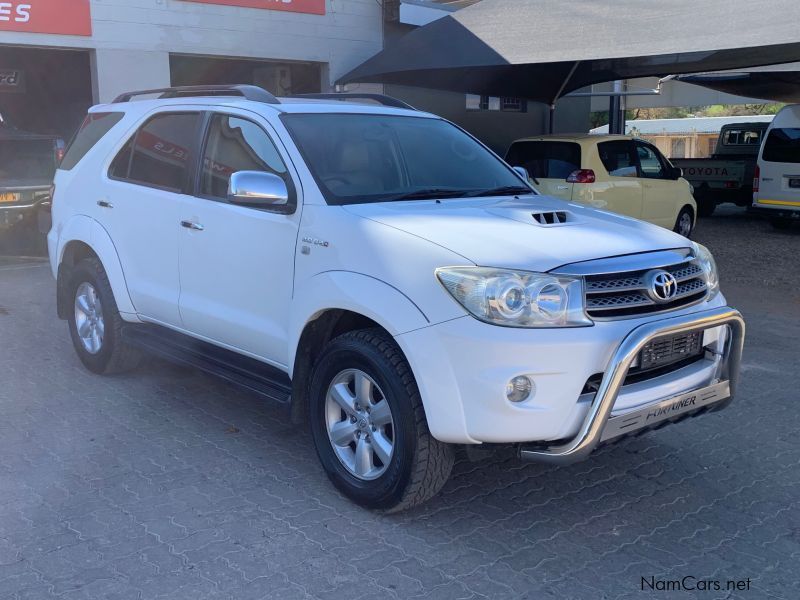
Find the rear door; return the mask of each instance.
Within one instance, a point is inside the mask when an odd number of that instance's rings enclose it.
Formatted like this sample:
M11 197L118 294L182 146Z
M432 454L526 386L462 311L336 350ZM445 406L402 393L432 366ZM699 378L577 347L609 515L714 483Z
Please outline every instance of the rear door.
M670 229L675 226L679 209L679 183L672 177L671 168L668 162L654 146L637 140L634 142L639 165L639 176L642 182L643 190L643 197L641 219Z
M571 173L581 168L581 146L577 143L565 141L538 140L540 141L519 141L512 144L505 159L510 165L524 167L528 172L531 178L531 182L540 193L561 198L565 200L572 200L573 184L566 181Z
M175 327L181 326L178 304L179 292L178 249L181 204L193 175L201 113L190 111L158 112L149 118L117 153L109 169L107 186L96 198L95 216L111 237L118 253L132 301L139 314L152 320Z
M763 146L761 158L759 162L760 174L760 187L758 195L758 203L769 206L789 208L800 208L800 128L772 128L769 133Z
M577 187L573 199L579 202L635 218L641 218L643 193L642 182L638 175L638 164L632 140L619 139L597 143L597 150L603 170L596 169L596 182L585 189Z

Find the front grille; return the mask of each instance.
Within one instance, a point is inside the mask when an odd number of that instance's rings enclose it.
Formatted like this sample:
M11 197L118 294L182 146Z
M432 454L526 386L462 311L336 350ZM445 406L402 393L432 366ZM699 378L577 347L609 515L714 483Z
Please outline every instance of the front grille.
M647 294L645 276L651 269L609 274L591 274L586 276L586 306L588 316L596 318L610 318L634 316L676 309L693 303L703 298L707 291L704 275L700 266L691 260L659 268L672 273L678 283L676 296L668 302L658 303Z

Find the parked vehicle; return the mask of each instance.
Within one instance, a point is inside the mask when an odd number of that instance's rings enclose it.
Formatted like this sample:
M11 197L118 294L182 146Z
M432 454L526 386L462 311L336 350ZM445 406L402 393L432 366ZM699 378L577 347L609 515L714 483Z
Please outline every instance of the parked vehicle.
M381 106L352 104L360 96L279 99L252 85L160 90L157 98L132 101L134 93L93 109L56 175L52 229L47 237L60 317L67 320L74 348L83 364L94 373L116 373L136 366L142 347L194 365L290 405L295 422L309 421L317 454L329 478L346 496L369 508L400 511L435 495L451 473L454 444L515 444L522 459L566 463L586 457L601 442L722 407L732 400L745 332L740 314L725 304L711 252L673 232L635 220L537 194L509 166L470 135L445 120L380 96Z
M509 148L505 159L509 164L526 169L534 186L542 193L647 221L675 231L686 237L690 236L696 221L696 205L689 186L680 173L654 146L645 141L628 136L579 134L575 135L549 135L517 140Z
M55 136L30 133L17 129L3 119L0 114L0 230L18 225L33 225L37 223L37 212L40 206L49 201L49 192L58 162L64 152L64 142Z
M761 122L726 124L721 129L714 154L708 158L672 159L672 164L682 169L683 175L694 188L694 197L697 203L700 216L711 216L717 205L730 202L740 206L748 206L752 203L753 180L758 152L769 123Z
M792 221L800 218L800 105L792 105L782 108L770 125L763 145L759 152L753 187L753 206L766 212L773 226L780 229L788 228Z

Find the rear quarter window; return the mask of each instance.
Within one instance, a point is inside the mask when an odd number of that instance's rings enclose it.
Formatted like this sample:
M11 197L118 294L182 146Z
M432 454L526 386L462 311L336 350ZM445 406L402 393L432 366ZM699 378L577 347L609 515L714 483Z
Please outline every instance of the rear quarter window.
M773 128L767 137L762 154L762 159L768 162L791 163L800 163L800 128Z
M59 167L63 170L72 170L80 161L123 117L125 113L119 112L106 112L102 113L89 113L71 142Z
M533 178L545 178L566 179L574 171L580 169L581 159L581 148L579 144L573 142L551 141L523 141L512 144L506 156L506 162L513 166L520 166L525 168Z

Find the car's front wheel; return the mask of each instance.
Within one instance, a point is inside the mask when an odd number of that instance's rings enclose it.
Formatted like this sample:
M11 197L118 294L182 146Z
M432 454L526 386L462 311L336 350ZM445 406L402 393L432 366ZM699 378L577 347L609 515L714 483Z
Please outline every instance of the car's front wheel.
M379 328L347 333L331 341L320 356L312 375L310 405L312 433L319 458L328 476L337 488L349 498L364 507L395 512L420 504L437 493L449 477L454 458L453 447L438 441L429 432L419 391L408 363L394 340Z
M122 338L122 327L124 323L119 314L109 281L101 262L95 258L88 258L79 262L72 270L70 277L70 298L72 302L68 315L69 328L74 348L84 366L94 373L103 374L119 373L132 369L139 363L141 355L138 350L127 345Z

